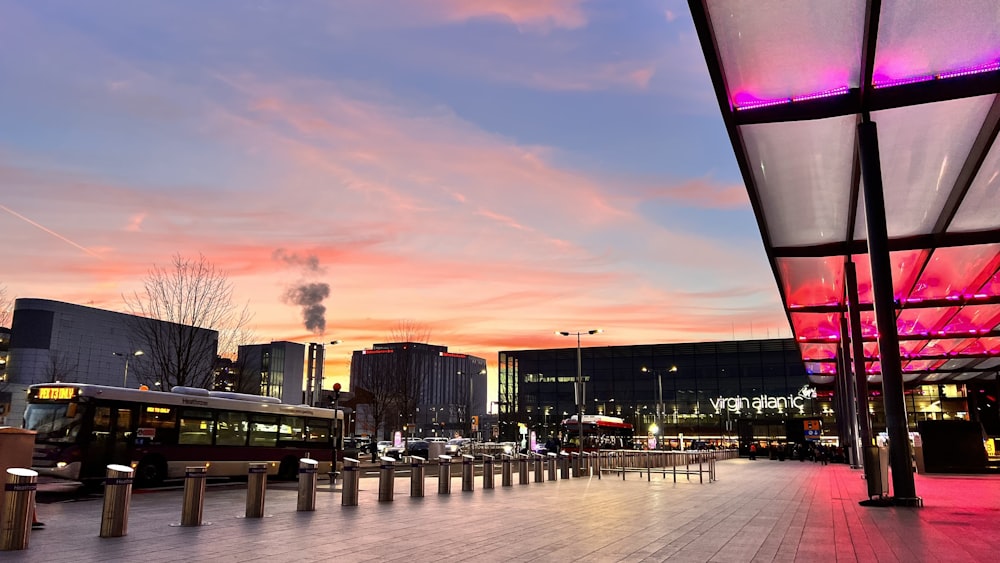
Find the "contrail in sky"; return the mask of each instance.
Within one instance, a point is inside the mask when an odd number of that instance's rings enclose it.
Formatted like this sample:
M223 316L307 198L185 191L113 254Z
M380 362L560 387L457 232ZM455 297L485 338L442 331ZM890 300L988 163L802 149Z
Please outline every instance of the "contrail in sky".
M87 254L99 259L103 257L87 248L78 244L58 233L16 212L1 204L0 205L0 209L1 209L18 218L57 238L81 250Z

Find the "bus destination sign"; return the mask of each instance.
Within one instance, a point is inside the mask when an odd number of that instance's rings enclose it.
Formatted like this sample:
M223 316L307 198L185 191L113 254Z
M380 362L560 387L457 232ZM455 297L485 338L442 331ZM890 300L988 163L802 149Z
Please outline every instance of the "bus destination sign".
M76 390L71 387L42 387L37 389L37 398L40 400L70 400L74 398Z

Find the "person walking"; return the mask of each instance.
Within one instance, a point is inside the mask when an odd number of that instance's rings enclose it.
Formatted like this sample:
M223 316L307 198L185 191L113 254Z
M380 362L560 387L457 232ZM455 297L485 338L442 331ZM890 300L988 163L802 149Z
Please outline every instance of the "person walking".
M749 447L749 459L752 460L756 460L756 451L757 453L756 444L751 443Z

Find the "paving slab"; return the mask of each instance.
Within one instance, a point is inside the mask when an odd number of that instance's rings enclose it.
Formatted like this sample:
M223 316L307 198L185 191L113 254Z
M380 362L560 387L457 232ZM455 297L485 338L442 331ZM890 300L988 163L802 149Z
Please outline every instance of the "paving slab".
M718 481L706 484L638 475L575 478L511 486L483 490L479 476L472 492L461 492L461 478L454 477L451 495L438 495L436 470L429 468L424 498L410 498L408 477L397 477L393 502L378 502L378 479L362 478L358 507L341 507L340 483L335 490L320 482L316 512L297 512L295 484L272 484L266 493L265 518L245 519L245 488L237 485L207 490L204 511L205 526L190 528L171 526L180 522L181 490L138 491L132 496L126 537L99 538L102 499L38 505L46 529L32 532L28 550L0 553L0 560L41 562L130 561L149 563L184 561L317 561L343 557L353 561L584 561L588 562L643 561L715 562L770 561L996 561L995 532L1000 516L1000 476L916 475L916 488L926 505L922 508L859 506L867 491L860 471L843 465L737 459L718 462Z

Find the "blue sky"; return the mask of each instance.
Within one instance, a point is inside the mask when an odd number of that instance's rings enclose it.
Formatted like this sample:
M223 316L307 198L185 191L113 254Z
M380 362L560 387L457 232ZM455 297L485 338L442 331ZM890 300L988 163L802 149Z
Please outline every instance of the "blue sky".
M1 283L12 297L40 297L123 310L122 295L137 290L150 266L199 253L228 272L240 299L248 302L258 340L346 341L331 369L346 374L349 351L383 341L402 319L428 326L432 343L487 358L494 373L497 350L572 345L552 332L604 327L598 345L750 338L790 335L685 3L678 1L493 0L178 2L0 2L0 76L0 225L6 239ZM305 330L299 309L281 300L288 287L306 280L330 284L324 335ZM320 272L305 272L273 259L275 250L319 260Z

